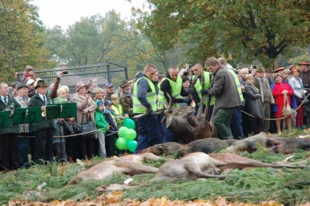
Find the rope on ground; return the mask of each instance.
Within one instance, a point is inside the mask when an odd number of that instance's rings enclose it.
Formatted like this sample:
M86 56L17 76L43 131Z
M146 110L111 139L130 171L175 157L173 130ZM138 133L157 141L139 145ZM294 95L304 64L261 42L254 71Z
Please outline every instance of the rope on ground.
M262 120L281 120L286 118L291 115L289 115L279 118L262 118ZM304 99L300 105L295 109L291 109L293 110L297 110L308 100L306 99L310 96L310 92ZM257 117L242 110L243 113L249 116L255 118L259 118ZM309 88L308 90L310 90Z

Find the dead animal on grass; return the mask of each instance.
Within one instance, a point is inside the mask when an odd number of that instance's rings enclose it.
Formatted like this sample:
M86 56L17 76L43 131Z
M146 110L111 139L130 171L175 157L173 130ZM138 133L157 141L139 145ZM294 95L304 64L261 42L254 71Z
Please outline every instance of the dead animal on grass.
M203 152L207 154L218 151L222 149L226 148L231 145L238 140L232 139L223 140L216 138L204 138L206 139L201 139L193 141L187 144L182 144L174 142L169 142L155 145L141 151L141 153L149 152L154 154L157 155L167 155L165 156L173 155L177 155L177 157L182 157L187 154L189 153L198 152Z
M124 156L110 160L105 160L101 162L96 164L90 168L84 171L80 172L74 177L70 180L68 184L76 184L82 181L87 180L101 180L106 179L116 174L121 174L121 173L129 175L139 174L146 173L156 173L158 170L158 168L150 166L143 165L141 161L148 160L156 160L161 158L151 153L145 153L143 154L136 154Z
M171 142L167 142L165 143L157 144L153 146L147 148L141 151L140 153L153 153L155 155L165 155L167 156L176 154L180 149L184 148L184 145L180 144L181 143Z
M294 169L301 168L305 168L305 166L296 166L286 161L275 162L271 163L265 163L255 160L230 153L212 153L214 154L209 154L209 156L215 159L224 163L226 164L221 167L235 169L241 169L251 167L263 167L280 168L284 167L289 168L296 168Z
M304 166L295 166L291 164L286 162L264 163L248 158L242 157L238 155L228 153L206 154L202 152L196 152L185 155L183 158L176 160L170 160L163 164L159 169L152 181L162 180L171 182L179 180L195 180L199 178L214 178L223 179L227 176L219 175L219 169L241 169L251 167L269 167L278 168L282 167L293 168L307 168Z
M152 181L162 180L171 182L179 180L195 180L199 178L214 178L223 179L227 176L218 175L218 170L217 172L216 167L225 165L225 163L217 160L204 153L200 152L195 152L197 153L192 153L187 155L180 159L176 160L170 160L166 162L161 166L156 174L155 178L152 179Z
M262 132L260 133L242 140L239 140L235 142L225 150L225 152L232 153L242 152L246 151L250 153L255 152L257 149L257 145L260 144L264 146L265 146L266 143L268 139L268 135L266 133Z

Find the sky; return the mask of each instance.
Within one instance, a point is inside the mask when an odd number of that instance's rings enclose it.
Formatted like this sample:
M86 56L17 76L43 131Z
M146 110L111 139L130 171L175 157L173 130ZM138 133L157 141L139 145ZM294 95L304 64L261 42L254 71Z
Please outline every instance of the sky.
M51 28L56 25L60 26L65 30L71 25L80 20L81 17L93 16L99 13L103 16L108 12L113 9L120 14L122 19L129 20L131 16L131 9L133 6L141 8L145 2L145 0L132 0L131 3L125 0L33 0L32 3L37 6L40 18L43 23L47 28Z

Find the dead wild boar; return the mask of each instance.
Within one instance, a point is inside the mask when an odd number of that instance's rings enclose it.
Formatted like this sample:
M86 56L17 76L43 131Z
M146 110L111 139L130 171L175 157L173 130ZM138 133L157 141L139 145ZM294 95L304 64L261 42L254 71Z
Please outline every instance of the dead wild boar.
M141 151L140 153L152 153L159 156L164 155L168 156L177 154L177 152L181 149L185 147L185 146L179 143L173 142L167 142L165 143L157 144L153 146L147 148Z
M292 138L274 137L269 137L266 143L266 147L270 148L270 151L274 153L289 154L293 153L298 150L303 150L310 151L310 138Z
M266 133L262 132L260 133L249 137L245 139L239 140L235 142L225 150L225 152L232 153L242 152L246 151L250 153L255 152L257 149L257 144L261 144L261 145L265 146L268 139L268 135Z
M207 154L219 151L219 150L224 149L231 145L238 140L232 139L223 140L216 138L206 138L204 139L200 139L189 143L178 150L177 157L182 157L187 154L189 153L198 152L203 152Z

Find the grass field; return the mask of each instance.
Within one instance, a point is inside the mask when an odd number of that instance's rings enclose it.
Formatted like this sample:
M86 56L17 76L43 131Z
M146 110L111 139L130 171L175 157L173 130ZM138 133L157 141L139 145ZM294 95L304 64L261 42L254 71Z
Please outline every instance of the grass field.
M182 181L173 183L163 182L150 183L149 180L155 176L154 174L145 174L132 176L134 180L132 184L138 186L137 188L123 191L122 199L127 198L138 200L146 200L153 197L158 198L165 196L171 200L183 200L187 201L201 199L207 200L211 198L215 199L219 196L224 197L229 201L237 201L247 203L257 203L266 200L270 200L289 205L295 205L310 202L310 169L288 169L284 168L280 169L268 168L254 168L252 169L238 170L236 169L231 171L225 180L210 179L195 181ZM96 187L103 185L109 185L113 183L122 183L129 177L125 175L116 175L108 180L102 181L88 181L82 182L76 185L67 185L67 182L80 171L84 168L77 164L51 164L46 166L36 165L28 169L23 169L13 172L0 174L0 205L7 204L9 200L15 199L26 199L34 201L50 202L56 200L68 200L81 201L86 198L93 199L98 196L95 191ZM283 160L288 155L278 154L269 154L266 149L261 148L253 154L241 153L240 155L265 162L273 162ZM296 151L294 156L290 161L296 161L303 160L309 155L307 151ZM156 161L148 161L146 164L158 167L163 163L163 159ZM40 191L37 187L43 183L47 183ZM99 161L102 159L96 158L92 161ZM290 133L286 136L292 136L294 133Z

